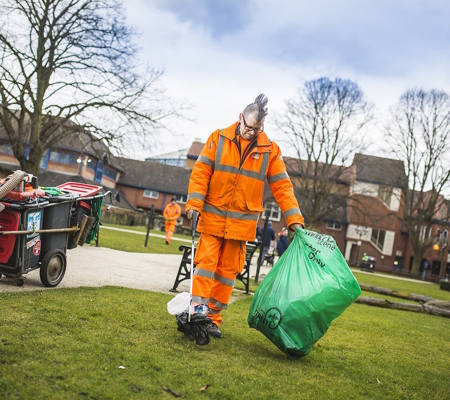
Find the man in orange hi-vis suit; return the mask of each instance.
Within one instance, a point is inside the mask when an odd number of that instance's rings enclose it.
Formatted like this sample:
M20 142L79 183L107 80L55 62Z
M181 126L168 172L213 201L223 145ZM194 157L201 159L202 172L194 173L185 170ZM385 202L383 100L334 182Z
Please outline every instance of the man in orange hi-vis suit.
M171 202L166 206L164 210L163 215L165 219L166 245L170 244L174 231L176 226L177 220L181 215L181 210L180 206L176 203L176 199L172 198Z
M303 227L304 219L300 211L279 147L268 139L263 130L263 125L267 112L267 98L263 93L256 98L255 102L247 106L239 116L239 121L224 129L213 132L204 146L191 174L186 207L188 219L191 219L195 209L201 214L198 225L198 230L201 234L195 258L196 267L194 271L192 297L193 303L206 304L209 308L208 316L214 321L205 327L211 336L222 337L218 328L222 321L221 311L226 309L233 289L236 277L244 268L246 248L246 241L254 241L258 218L264 209L262 203L264 182L267 178L274 196L284 215L290 230Z

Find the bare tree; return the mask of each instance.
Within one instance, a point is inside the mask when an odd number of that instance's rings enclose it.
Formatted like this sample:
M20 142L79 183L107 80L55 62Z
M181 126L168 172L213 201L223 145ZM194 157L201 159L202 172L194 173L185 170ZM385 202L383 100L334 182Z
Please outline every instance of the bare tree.
M126 24L124 9L120 0L0 0L0 94L1 98L0 123L11 143L14 154L25 171L37 174L41 158L45 151L65 136L82 132L91 138L119 148L134 141L145 147L150 144L149 138L162 124L163 120L179 111L165 96L157 82L164 71L149 69L139 70L136 61L137 49L134 43L136 32Z
M361 88L354 82L337 78L333 81L325 77L306 82L303 88L298 90L297 97L287 102L285 111L277 118L277 125L286 134L290 144L296 152L295 163L291 163L291 170L299 173L301 179L293 179L294 188L301 207L309 224L316 225L344 207L348 194L350 159L354 153L365 149L367 145L365 128L372 119L372 107L365 99ZM340 181L346 183L341 186Z
M411 273L414 277L419 274L422 259L425 252L432 244L433 240L430 234L432 225L436 223L448 223L448 213L444 194L450 185L450 162L449 158L450 140L450 99L446 92L436 90L426 91L414 89L409 90L401 96L396 106L392 109L390 122L386 129L387 140L391 144L393 152L405 165L409 188L404 199L403 223L409 233L409 238L415 253Z

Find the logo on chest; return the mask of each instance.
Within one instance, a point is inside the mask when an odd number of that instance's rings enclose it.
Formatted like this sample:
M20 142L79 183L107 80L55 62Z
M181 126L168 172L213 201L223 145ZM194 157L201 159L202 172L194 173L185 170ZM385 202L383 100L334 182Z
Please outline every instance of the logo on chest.
M260 153L258 152L254 153L253 152L252 157L253 159L258 160L260 157Z

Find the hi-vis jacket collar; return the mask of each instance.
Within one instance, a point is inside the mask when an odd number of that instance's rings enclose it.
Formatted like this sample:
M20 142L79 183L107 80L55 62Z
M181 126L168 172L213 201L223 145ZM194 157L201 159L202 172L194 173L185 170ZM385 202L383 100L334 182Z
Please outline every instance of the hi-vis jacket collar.
M237 122L232 125L220 131L220 135L225 137L230 140L232 140L235 138L235 134L237 126L238 126L239 122ZM271 142L268 138L264 131L258 134L257 139L257 147L269 147L271 146Z

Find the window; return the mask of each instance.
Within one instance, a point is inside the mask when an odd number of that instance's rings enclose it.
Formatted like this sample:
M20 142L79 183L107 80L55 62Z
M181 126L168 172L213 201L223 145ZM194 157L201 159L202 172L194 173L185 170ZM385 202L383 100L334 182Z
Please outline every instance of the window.
M11 144L7 143L1 143L0 146L0 153L13 154L13 150L12 149Z
M93 160L89 158L88 157L87 162L86 166L88 170L89 169L93 171L95 171L97 166L97 160Z
M110 179L113 179L111 180L115 181L117 176L117 172L111 168L109 167L105 167L104 170L104 175Z
M67 164L77 165L78 154L74 153L64 152L59 151L51 150L49 161Z
M265 212L267 216L268 214L269 220L273 221L277 221L277 222L281 220L281 211L279 207L276 203L267 203L265 207Z
M378 196L389 208L391 204L392 195L393 191L392 188L391 188L384 186L379 186L378 192Z
M437 233L436 238L438 241L441 237L441 229L437 229Z
M342 224L338 222L334 221L327 221L326 228L327 226L327 229L341 230L342 226Z
M48 158L50 150L48 148L44 153L41 159L40 164L40 169L45 169L47 168Z
M55 162L59 162L59 152L55 151L51 151L49 159L49 161Z
M446 230L444 230L443 234L443 238L446 239L448 238L448 231Z
M177 202L185 204L187 201L187 195L176 195L174 196Z
M159 193L158 191L148 190L144 190L143 196L145 197L157 199L159 197Z
M97 163L97 166L94 179L95 181L100 183L102 179L103 175L103 170L104 168L103 163L100 159Z
M420 231L420 236L419 236L422 241L430 237L431 233L431 229L429 227L425 226L421 226Z
M372 229L372 234L371 239L372 243L373 243L381 250L383 249L384 245L386 231L382 230L374 229Z

